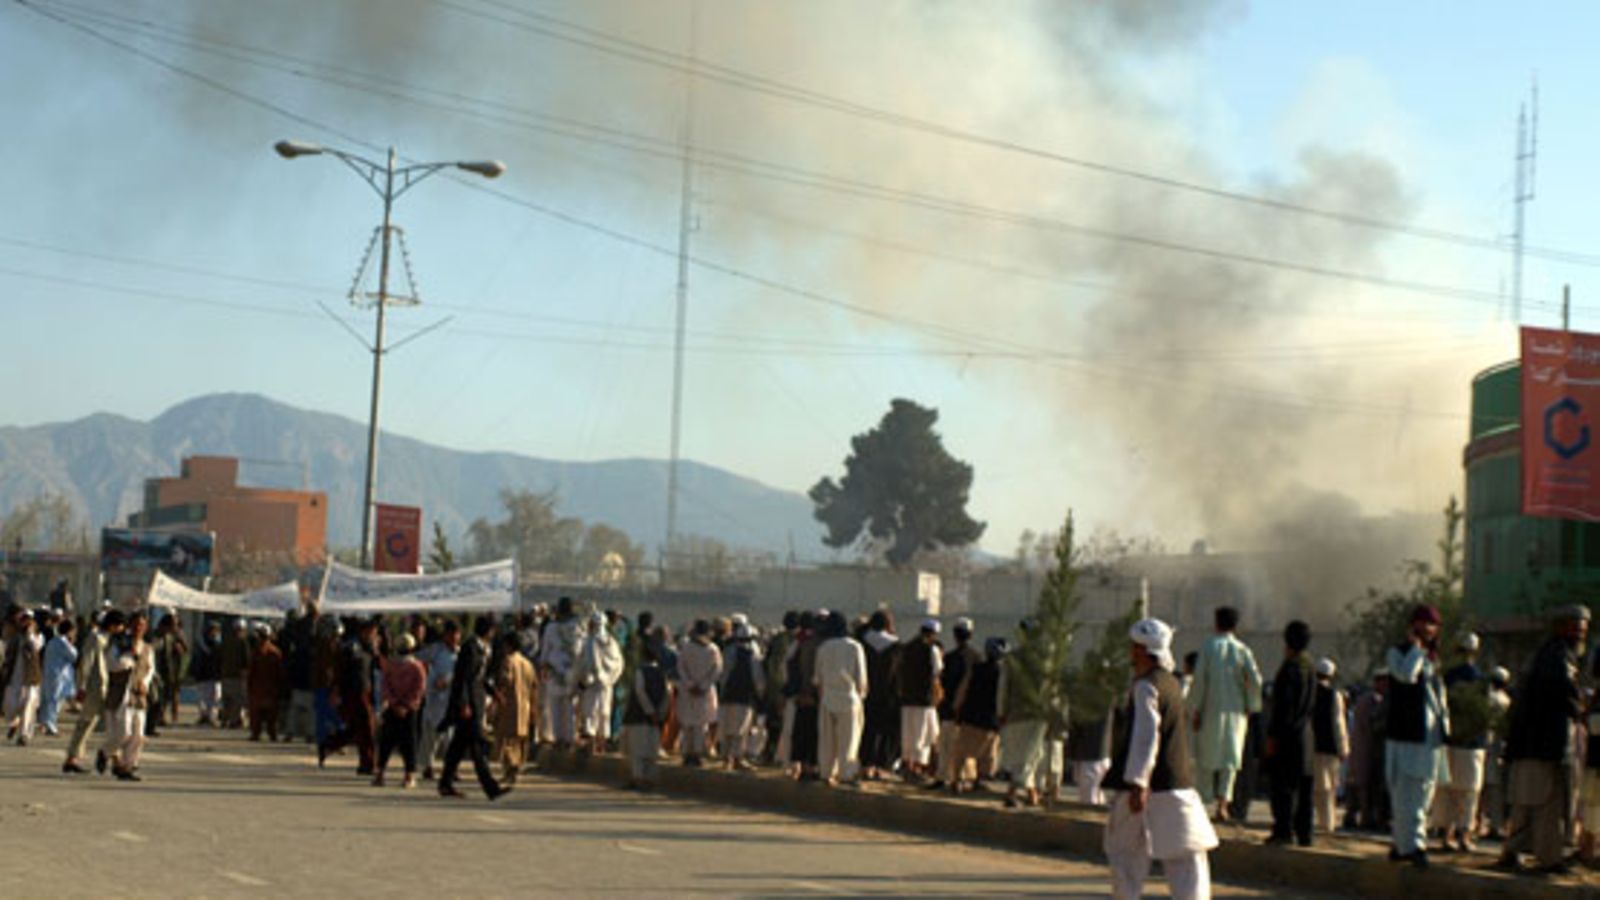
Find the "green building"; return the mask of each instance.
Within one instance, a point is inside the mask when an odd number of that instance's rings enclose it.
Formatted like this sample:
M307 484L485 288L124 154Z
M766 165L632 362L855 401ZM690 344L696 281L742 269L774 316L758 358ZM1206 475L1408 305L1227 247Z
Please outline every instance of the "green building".
M1520 363L1512 361L1487 369L1473 378L1470 435L1464 454L1466 486L1465 533L1466 565L1464 580L1465 602L1469 613L1488 631L1525 631L1543 628L1543 612L1556 606L1600 598L1600 524L1522 516L1521 507Z

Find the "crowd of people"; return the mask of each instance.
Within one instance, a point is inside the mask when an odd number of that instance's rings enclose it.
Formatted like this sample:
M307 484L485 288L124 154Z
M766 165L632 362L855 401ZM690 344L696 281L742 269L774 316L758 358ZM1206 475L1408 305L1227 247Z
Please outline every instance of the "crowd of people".
M646 612L633 619L562 600L515 616L350 618L321 615L313 603L279 623L207 620L191 646L176 616L106 609L90 623L53 610L8 609L0 644L7 738L19 744L59 731L63 711L77 711L62 770L83 774L97 725L106 732L93 757L94 769L138 782L143 742L177 719L181 689L192 689L200 725L247 730L251 741L304 741L314 746L319 766L346 752L374 786L384 786L398 753L403 789L430 780L441 795L454 797L464 760L490 800L505 794L541 751L620 752L629 760L630 788L651 789L664 759L741 771L765 765L796 779L838 787L891 779L961 795L990 785L1007 806L1050 804L1071 784L1082 803L1110 807L1106 844L1119 894L1134 896L1152 857L1160 859L1177 895L1199 895L1216 822L1244 819L1260 780L1265 778L1272 824L1267 843L1304 846L1337 829L1388 832L1391 858L1425 867L1432 852L1472 852L1484 837L1504 842L1499 866L1519 871L1564 872L1575 836L1584 862L1593 860L1594 838L1580 823L1600 821L1600 729L1590 738L1584 674L1588 610L1579 605L1557 613L1553 633L1514 682L1505 668L1480 668L1481 640L1471 633L1441 648L1439 613L1422 605L1366 684L1341 685L1335 660L1311 656L1311 629L1297 620L1284 629L1284 659L1269 682L1237 632L1237 611L1217 608L1214 633L1178 667L1171 656L1172 628L1150 618L1129 632L1133 684L1101 722L1072 721L1065 708L1043 708L1009 639L978 642L971 621L927 619L903 639L887 609L853 620L837 611L795 611L765 631L742 615L693 621L677 635ZM1025 621L1013 640L1026 644L1035 625Z

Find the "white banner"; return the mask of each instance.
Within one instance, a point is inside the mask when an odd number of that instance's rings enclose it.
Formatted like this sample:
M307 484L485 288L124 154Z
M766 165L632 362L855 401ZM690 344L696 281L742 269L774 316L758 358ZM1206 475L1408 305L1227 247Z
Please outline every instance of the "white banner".
M325 614L352 614L430 612L511 612L517 609L517 574L514 559L501 561L434 575L413 575L369 572L330 561L320 607Z
M164 607L220 614L259 618L266 617L280 618L301 605L298 582L289 582L264 589L243 594L217 594L195 590L157 571L149 590L147 604L151 607Z

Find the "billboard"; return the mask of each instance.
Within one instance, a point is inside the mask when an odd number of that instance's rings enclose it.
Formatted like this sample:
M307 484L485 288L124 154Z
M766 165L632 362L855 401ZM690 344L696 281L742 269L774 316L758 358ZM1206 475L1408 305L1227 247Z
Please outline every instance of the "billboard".
M215 535L202 532L173 532L146 530L102 528L101 564L103 569L110 571L159 571L173 577L206 577L213 574Z
M1600 448L1596 448L1591 422L1600 412L1600 335L1525 327L1521 329L1521 397L1522 513L1529 516L1600 521Z
M421 508L375 503L375 525L373 563L373 571L414 574L420 572Z

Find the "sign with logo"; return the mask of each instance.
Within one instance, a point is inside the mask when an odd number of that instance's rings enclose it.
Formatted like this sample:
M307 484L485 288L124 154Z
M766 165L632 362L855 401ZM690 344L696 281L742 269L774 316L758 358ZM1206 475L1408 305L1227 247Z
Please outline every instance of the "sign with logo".
M420 548L422 533L422 513L420 508L385 504L375 504L375 527L373 563L373 571L413 574L420 572Z
M213 574L214 535L209 533L103 528L102 534L101 562L104 569L111 571L159 571L174 577L202 578Z
M1521 395L1522 511L1524 515L1600 522L1600 447L1596 447L1600 426L1600 335L1525 327L1521 329Z

